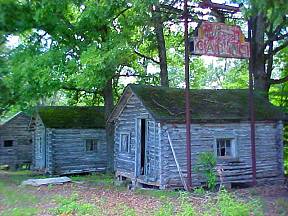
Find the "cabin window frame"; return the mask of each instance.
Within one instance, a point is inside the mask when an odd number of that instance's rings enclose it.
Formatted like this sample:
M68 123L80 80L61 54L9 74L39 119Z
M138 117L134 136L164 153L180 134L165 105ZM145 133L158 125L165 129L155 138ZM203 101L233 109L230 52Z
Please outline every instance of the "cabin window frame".
M3 147L6 148L13 148L15 144L15 140L11 139L4 139L3 142ZM6 144L4 143L8 141L11 141L12 143L13 144L6 146L8 145L4 145Z
M95 138L85 138L84 143L84 151L87 153L94 153L92 152L98 153L99 151L99 140ZM87 141L92 141L92 143L87 143ZM90 147L87 146L90 145Z
M216 137L214 143L214 155L215 155L217 159L222 160L237 160L238 158L238 149L237 138L235 137L228 137L222 136L224 137ZM230 149L231 155L223 156L218 155L218 141L220 140L229 140L230 142ZM226 146L226 143L225 144Z
M119 149L120 153L130 153L131 151L131 146L130 133L126 132L121 132L120 134L120 138ZM127 145L126 143L127 147L123 148L123 144L122 146L123 142L122 144L123 138L125 136L127 136Z

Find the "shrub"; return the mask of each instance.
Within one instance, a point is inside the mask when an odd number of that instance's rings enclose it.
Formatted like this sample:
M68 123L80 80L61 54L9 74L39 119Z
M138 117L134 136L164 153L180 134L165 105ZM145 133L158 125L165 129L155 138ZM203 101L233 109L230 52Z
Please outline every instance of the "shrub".
M210 152L199 153L199 159L198 157L196 172L200 173L206 182L208 189L212 190L215 189L216 183L217 183L217 179L216 166L217 162L216 158L214 154Z

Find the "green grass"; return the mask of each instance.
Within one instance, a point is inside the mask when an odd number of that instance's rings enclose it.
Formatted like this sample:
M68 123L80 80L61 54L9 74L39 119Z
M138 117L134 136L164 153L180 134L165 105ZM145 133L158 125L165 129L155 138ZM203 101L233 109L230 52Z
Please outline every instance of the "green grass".
M208 194L201 188L197 188L192 194L186 192L180 191L158 190L140 189L135 190L131 196L137 195L141 195L149 197L159 201L161 206L156 210L149 209L144 214L158 216L193 216L197 215L216 216L220 215L223 216L248 216L252 215L257 216L263 215L262 204L256 200L249 197L240 198L235 195L224 190L218 193L210 194L207 202L203 203L191 202L191 196L194 198ZM39 178L44 176L38 176L31 172L27 171L19 171L17 172L5 172L5 175L0 172L0 203L6 208L0 214L4 216L30 216L37 215L38 209L33 207L42 202L35 195L29 191L38 189L18 186L22 180L34 177ZM135 216L137 211L127 203L117 202L114 208L107 210L107 203L109 199L107 196L99 197L99 202L95 205L89 201L85 201L85 198L80 196L72 191L72 195L67 197L63 196L55 195L46 198L57 204L57 206L49 211L54 215L90 215L92 216L105 215L106 211L113 212L118 215L129 216ZM91 184L91 187L102 185L111 193L115 193L119 188L113 185L115 176L106 174L92 174L90 175L71 176L73 181L82 181ZM286 200L279 199L276 203L280 215L287 215L288 209L288 204ZM50 190L54 188L51 184L46 187Z
M172 198L179 197L181 192L172 190L162 190L146 189L136 189L134 193L136 194L148 196L156 198Z
M2 212L1 211L1 216L30 216L37 215L38 210L36 208L32 208L26 207L28 208L14 208L6 210Z
M113 185L114 181L114 175L110 174L92 173L93 174L85 175L79 175L71 176L69 177L73 180L71 181L83 181L89 183L98 185L102 185L106 186Z
M84 203L80 201L78 194L72 194L71 196L66 198L58 196L60 197L56 198L56 202L58 203L58 206L50 211L55 215L78 215L85 216L83 215L92 216L96 216L101 215L100 212L100 211L96 206L89 203Z
M1 179L2 182L6 182L10 184L13 184L20 185L22 181L26 180L30 178L46 178L45 176L37 174L38 173L33 173L32 171L26 170L19 170L21 171L10 172L12 171L6 172L4 172L9 174L5 176L9 176L10 177L6 179L6 178ZM0 174L1 176L1 171Z
M288 200L283 198L278 198L280 199L277 199L275 203L276 203L277 208L278 212L279 215L283 216L288 215Z
M1 204L5 206L6 208L2 213L1 211L1 215L6 216L29 216L36 215L38 210L36 208L32 207L31 206L35 205L37 201L37 198L31 194L27 193L27 191L25 191L25 188L17 187L15 185L11 185L9 184L14 184L22 179L22 177L20 178L21 177L14 179L8 184L5 180L5 182L0 180L0 190Z
M114 210L115 214L116 215L131 216L135 216L137 215L135 209L131 208L124 204L118 204Z
M223 216L248 216L252 215L256 216L260 216L264 215L262 204L256 199L250 200L242 200L238 198L231 193L230 193L225 190L221 190L223 191L219 192L216 198L216 202L214 201L210 201L208 205L205 206L206 208L203 215L216 216L220 215Z

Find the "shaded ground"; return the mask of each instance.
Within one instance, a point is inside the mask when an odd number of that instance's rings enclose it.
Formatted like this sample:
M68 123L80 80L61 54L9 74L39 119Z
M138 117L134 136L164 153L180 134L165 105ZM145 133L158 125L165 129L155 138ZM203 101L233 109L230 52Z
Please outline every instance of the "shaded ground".
M153 215L161 216L176 215L251 215L288 215L288 192L287 187L283 185L259 187L244 189L238 189L230 193L216 194L207 193L200 190L189 194L181 192L152 190L144 190L128 191L127 187L113 186L113 176L101 175L75 176L71 178L76 182L60 185L52 185L37 187L27 187L19 186L21 181L28 178L36 178L44 176L38 176L29 172L8 172L0 171L0 215L13 215L17 216L34 215L60 215L64 216L73 215ZM259 208L259 212L254 210Z

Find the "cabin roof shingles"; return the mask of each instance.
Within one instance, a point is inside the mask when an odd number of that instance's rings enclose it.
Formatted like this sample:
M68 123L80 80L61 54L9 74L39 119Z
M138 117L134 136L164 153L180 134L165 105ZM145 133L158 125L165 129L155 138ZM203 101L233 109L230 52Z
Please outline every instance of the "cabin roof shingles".
M44 106L39 108L38 106L37 111L44 125L48 128L61 128L65 129L69 128L82 129L105 128L104 107L97 107L63 106Z
M190 90L190 101L191 117L192 121L208 122L211 121L226 121L249 120L249 108L248 97L249 93L247 89L221 89L217 90L207 89L201 90ZM142 102L143 104L156 120L176 122L185 122L185 104L184 89L162 87L158 87L143 85L130 84L129 86L132 90ZM264 100L260 93L255 93L255 114L256 120L281 120L285 118L283 113L279 108Z

